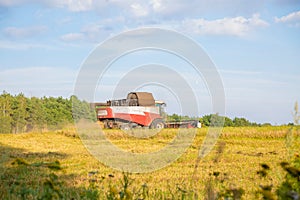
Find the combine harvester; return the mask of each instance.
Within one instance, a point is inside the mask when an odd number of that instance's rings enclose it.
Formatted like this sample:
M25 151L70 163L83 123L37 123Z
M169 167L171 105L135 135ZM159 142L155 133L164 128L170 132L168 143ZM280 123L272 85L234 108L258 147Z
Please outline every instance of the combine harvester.
M189 120L177 122L169 122L165 120L166 116L164 109L166 105L163 101L155 101L153 97L152 93L144 92L132 92L128 94L126 99L110 100L105 103L93 103L92 106L96 107L97 117L101 123L102 121L105 128L118 128L126 130L133 128L143 127L156 128L160 129L163 128L200 128L200 123L196 120Z

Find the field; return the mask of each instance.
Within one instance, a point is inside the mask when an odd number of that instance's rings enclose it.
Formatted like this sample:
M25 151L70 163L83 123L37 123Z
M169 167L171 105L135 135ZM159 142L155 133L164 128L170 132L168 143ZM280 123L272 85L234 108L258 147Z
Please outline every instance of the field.
M0 199L207 199L224 198L229 195L234 199L262 199L261 187L272 185L271 193L274 193L284 180L286 173L280 165L283 160L289 162L297 158L300 148L299 129L288 127L240 127L238 128L224 128L220 137L213 150L204 158L197 162L198 152L207 132L206 128L198 129L196 136L192 144L178 160L166 167L153 172L135 174L123 173L112 169L102 164L90 154L72 128L66 128L60 131L43 133L6 134L0 134ZM143 139L131 137L118 130L106 130L105 134L113 144L130 152L138 153L155 151L163 147L175 137L177 129L165 129L155 136ZM267 175L261 175L267 170Z

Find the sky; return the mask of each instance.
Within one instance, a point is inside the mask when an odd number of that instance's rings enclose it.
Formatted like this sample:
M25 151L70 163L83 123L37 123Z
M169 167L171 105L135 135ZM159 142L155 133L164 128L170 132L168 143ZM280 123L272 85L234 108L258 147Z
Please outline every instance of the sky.
M76 80L82 65L94 49L105 40L127 31L139 28L148 27L162 28L177 31L192 39L200 45L215 65L222 80L225 94L226 116L231 117L244 117L252 121L263 123L281 124L288 123L293 121L292 113L295 102L300 100L300 1L296 0L213 0L209 1L199 0L153 0L147 1L125 0L39 0L0 0L0 90L13 94L24 93L27 97L57 96L70 97L73 93ZM99 83L95 96L95 101L104 101L111 98L116 85L130 71L146 63L157 63L170 66L177 72L181 74L197 95L199 114L201 116L212 112L211 94L206 85L204 79L194 73L190 66L175 56L164 52L146 50L141 52L135 52L116 61L103 76ZM191 114L183 112L176 96L171 90L160 85L138 85L135 89L153 92L155 97L167 101L167 109L168 113ZM158 73L158 76L166 76Z

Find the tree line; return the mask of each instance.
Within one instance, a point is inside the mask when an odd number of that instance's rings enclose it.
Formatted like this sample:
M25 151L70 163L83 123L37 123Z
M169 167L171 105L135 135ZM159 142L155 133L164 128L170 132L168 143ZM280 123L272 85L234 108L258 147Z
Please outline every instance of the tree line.
M173 121L177 122L185 120L199 120L199 121L203 127L210 127L208 126L215 127L223 126L226 127L237 127L256 126L271 126L271 124L269 123L264 123L262 124L254 122L251 122L245 118L242 118L236 117L232 119L228 117L222 116L218 115L220 114L215 114L203 115L205 116L199 118L197 117L181 116L177 114L171 114L173 115L168 115L167 118L168 121Z
M70 98L56 97L44 97L40 98L34 97L27 98L21 93L16 95L12 95L4 91L0 96L0 133L19 133L23 132L36 131L51 130L59 128L78 120L83 117L86 118L91 119L95 118L95 111L91 109L89 103L80 100L75 96L71 96ZM72 113L72 106L77 111Z
M82 101L75 96L74 95L69 98L57 97L41 97L43 98L32 97L28 98L21 93L16 95L12 95L4 91L0 96L0 133L17 133L33 131L38 131L58 129L82 118L96 120L95 114L95 110L91 108L88 102ZM272 126L268 123L262 124L255 123L243 118L236 117L232 119L214 114L206 115L200 118L198 117L181 116L177 114L173 114L171 115L167 115L167 120L170 121L195 120L199 120L204 127L213 126L238 127L245 126Z

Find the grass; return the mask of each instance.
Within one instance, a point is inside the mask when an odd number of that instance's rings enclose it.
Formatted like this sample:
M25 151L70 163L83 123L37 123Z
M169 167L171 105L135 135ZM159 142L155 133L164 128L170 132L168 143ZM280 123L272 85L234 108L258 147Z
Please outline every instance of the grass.
M199 129L192 144L182 156L175 162L164 168L154 172L143 174L127 174L112 169L102 164L90 154L71 128L65 129L57 132L13 134L0 134L0 199L110 199L214 199L216 195L225 197L227 195L238 198L240 193L242 199L253 199L262 198L261 194L257 193L263 181L265 185L272 184L274 189L283 181L285 174L279 163L283 161L290 161L300 150L299 129L294 128L292 141L288 143L286 137L291 127L247 127L243 128L224 128L221 136L212 152L198 163L198 168L195 170L198 151L205 137L207 130L206 128ZM136 138L129 136L118 130L106 130L105 135L115 145L129 152L142 153L155 151L160 149L170 142L176 134L177 129L165 129L153 137L145 138ZM268 178L261 178L257 173L261 168L263 162L273 169L268 172Z

